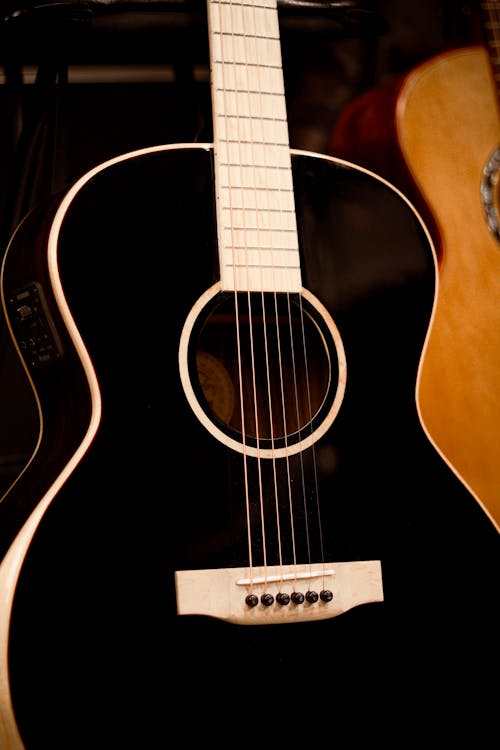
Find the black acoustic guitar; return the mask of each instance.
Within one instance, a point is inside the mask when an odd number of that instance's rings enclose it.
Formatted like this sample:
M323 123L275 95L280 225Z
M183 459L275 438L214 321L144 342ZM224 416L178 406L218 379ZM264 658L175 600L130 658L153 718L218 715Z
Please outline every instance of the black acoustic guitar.
M2 305L39 412L39 438L29 462L2 500L19 526L1 564L0 741L1 750L158 749L177 743L194 747L293 742L300 736L334 745L341 725L352 737L396 741L402 721L414 737L445 721L446 707L468 703L459 728L474 720L473 700L496 671L494 642L499 626L500 537L431 441L421 421L415 391L436 300L436 258L428 232L413 206L388 182L351 163L289 148L276 1L208 0L214 143L163 145L116 157L85 174L50 210L35 210L21 223L8 248L2 271Z

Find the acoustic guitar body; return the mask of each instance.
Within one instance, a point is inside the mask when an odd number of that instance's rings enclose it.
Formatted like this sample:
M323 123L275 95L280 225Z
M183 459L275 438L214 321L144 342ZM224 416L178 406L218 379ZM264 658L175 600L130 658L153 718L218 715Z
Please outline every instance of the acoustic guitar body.
M432 233L439 259L439 283L435 318L431 328L418 391L421 416L430 436L469 488L493 524L500 530L500 349L497 342L500 325L500 244L498 228L498 180L500 125L496 91L487 50L482 47L467 47L446 52L426 61L407 75L366 93L343 113L332 134L331 153L371 168L402 189L418 207Z
M205 295L219 282L211 147L203 144L149 149L110 161L84 176L48 215L36 210L21 224L8 249L2 274L3 305L40 413L40 439L29 464L4 499L22 515L45 507L22 559L10 619L3 627L3 722L8 727L5 667L19 739L7 731L6 749L167 748L180 731L193 747L212 741L222 748L258 734L277 740L302 722L333 740L339 716L371 717L370 737L397 737L394 714L426 733L436 720L446 723L442 694L453 695L453 713L465 702L472 722L482 683L497 673L499 537L486 515L426 435L414 398L436 293L436 264L430 239L414 208L391 185L367 171L336 159L291 151L304 289L320 301L338 330L346 362L345 390L335 419L314 445L325 561L381 561L383 598L316 621L267 624L261 606L252 625L200 614L177 613L175 572L235 568L247 565L244 462L241 452L219 438L217 430L234 437L239 429L230 425L237 385L226 356L233 333L226 322L226 294ZM213 430L207 428L191 405L183 379L188 369L213 409ZM311 371L311 390L336 391L341 369L332 352L326 387L323 368ZM28 310L37 309L46 337L39 348L26 338ZM196 313L185 363L180 355L188 319ZM310 461L310 447L291 456L292 465ZM321 345L325 336L319 322L311 331ZM248 463L253 482L256 460L250 455ZM300 554L305 549L296 519Z
M500 233L498 227L498 184L500 125L495 88L487 52L482 48L469 48L445 54L420 67L409 76L400 92L396 113L396 125L401 151L417 186L433 215L439 232L442 249L439 278L440 282L436 315L422 372L419 395L424 423L440 448L475 493L500 531L500 357Z

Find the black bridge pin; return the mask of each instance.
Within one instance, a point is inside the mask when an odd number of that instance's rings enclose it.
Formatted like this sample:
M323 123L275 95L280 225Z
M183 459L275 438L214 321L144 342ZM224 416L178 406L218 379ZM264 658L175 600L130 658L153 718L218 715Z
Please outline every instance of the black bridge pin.
M311 603L315 603L317 602L319 597L317 592L313 591L307 591L306 595L305 595L307 602Z
M274 598L271 594L267 593L264 593L261 597L261 603L265 606L271 606L274 602Z
M333 597L333 595L332 591L328 590L322 590L320 593L320 597L323 602L328 602L332 601Z
M284 606L288 605L290 602L290 596L286 593L281 592L277 594L276 599L277 603Z
M250 594L245 598L245 602L249 607L253 607L257 606L259 601L257 596L254 594Z
M293 592L291 596L291 599L294 604L301 604L303 603L305 598L303 593L299 592Z

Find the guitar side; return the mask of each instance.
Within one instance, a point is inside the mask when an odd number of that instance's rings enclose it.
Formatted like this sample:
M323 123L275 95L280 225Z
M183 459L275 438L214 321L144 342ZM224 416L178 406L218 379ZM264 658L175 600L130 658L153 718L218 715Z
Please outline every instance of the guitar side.
M495 590L500 558L498 538L474 499L427 440L415 406L415 384L435 300L435 257L426 230L413 208L389 183L345 161L292 151L304 283L335 319L344 343L349 373L342 408L317 448L327 560L382 560L385 602L371 603L328 620L282 625L239 626L211 618L177 614L174 585L175 571L234 567L242 563L241 457L213 438L194 415L181 386L177 353L184 324L199 297L217 281L212 149L207 145L146 149L102 165L72 188L57 221L44 225L37 245L30 241L39 226L36 215L27 221L7 253L2 280L4 299L35 282L43 290L46 307L61 343L61 355L45 368L27 367L46 425L37 454L11 492L16 503L27 495L38 502L26 533L0 572L11 588L2 623L2 709L11 728L15 717L22 743L12 734L12 750L50 748L87 747L161 745L169 741L171 722L189 705L200 720L189 736L200 744L220 707L237 717L257 700L268 707L288 698L290 686L302 710L329 710L333 694L339 706L361 684L370 685L366 702L393 701L403 685L410 692L421 674L456 657L447 638L450 628L465 641L475 636L474 651L464 647L460 658L480 674L484 661L476 659L497 627ZM311 672L320 669L332 680L328 696L311 690ZM460 606L464 590L474 593L469 608ZM402 633L406 643L404 664L399 657Z

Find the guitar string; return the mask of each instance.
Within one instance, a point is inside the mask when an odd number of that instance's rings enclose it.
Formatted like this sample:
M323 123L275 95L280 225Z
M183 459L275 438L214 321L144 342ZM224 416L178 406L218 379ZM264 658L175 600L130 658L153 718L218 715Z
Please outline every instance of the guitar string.
M234 293L235 324L240 410L243 456L244 487L245 495L245 508L247 528L247 545L250 571L253 571L253 556L251 534L251 523L248 472L248 458L246 438L246 417L244 407L243 380L243 368L241 352L242 343L240 335L239 316L239 304L237 290L236 268L234 254L234 225L230 221L231 243L233 248L232 259L232 266ZM223 110L226 145L226 153L228 153L229 146L228 89L225 80L227 72L224 51L224 40L222 34L223 24L221 4L218 0L209 0L209 6L210 13L207 19L213 19L211 34L212 44L215 39L217 31L215 27L217 24L219 42L220 62L217 62L215 49L210 50L213 57L213 75L217 65L220 74L218 80L221 86L221 93L224 103ZM216 100L219 96L218 92L214 91L213 99L215 117L213 118L215 158L219 160L220 156L217 152L219 142L219 124L217 120L218 110L216 106ZM228 166L227 195L230 213L232 213L233 193L233 183L229 176L229 168ZM218 234L219 242L223 241L223 233L226 229L224 224ZM218 215L218 219L223 223L222 210ZM218 19L215 23L215 7L218 12ZM238 111L234 117L238 118ZM217 179L221 178L219 172Z
M244 204L235 203L243 219L242 226L239 230L243 236L243 254L246 261L247 295L254 414L257 444L257 458L261 531L265 576L267 580L267 546L264 499L261 464L262 460L260 446L262 438L260 433L255 365L256 357L252 318L252 302L249 283L248 250L246 241L248 230L254 229L253 223L249 228L247 221L250 207L245 197L243 173L248 159L243 158L243 148L249 145L254 158L250 160L253 167L254 183L254 209L257 237L262 229L267 229L268 237L273 238L270 204L263 209L269 214L262 228L261 213L257 193L256 169L261 167L260 161L255 158L256 140L263 144L264 163L262 167L266 183L262 194L267 198L269 190L268 142L265 136L263 118L258 119L262 135L258 140L253 133L249 139L244 137L243 124L238 109L234 116L236 120L236 149L239 155L240 191ZM235 238L233 184L228 178L228 208L231 218L230 225L235 312L237 331L237 348L243 444L247 525L250 570L253 570L252 538L248 468L246 413L244 400L242 346L240 332L240 317L238 305L237 263L235 256ZM232 50L233 67L232 71L234 86L228 86L227 60L223 59L220 66L220 84L223 90L225 131L227 142L229 133L228 99L232 90L238 98L236 54L237 39L243 40L248 111L250 112L251 85L248 63L248 45L252 38L245 33L240 37L239 26L235 32L233 24L234 3L226 1L225 5L231 19L231 30L226 39L219 33L220 49L223 58L225 47ZM288 447L288 430L284 390L283 360L279 329L279 314L276 291L274 291L275 332L278 355L282 415L285 439L286 471L293 560L295 567L297 562L293 505ZM312 433L312 409L302 299L299 293L299 308L310 428ZM291 354L297 425L301 425L298 393L298 380L293 338L290 294L287 293ZM311 553L308 521L306 484L302 453L300 454L302 501L304 508L305 534L309 563L311 563ZM275 457L273 459L274 495L280 567L283 562L281 547L280 515ZM273 413L271 393L268 344L266 339L265 346L267 392L271 434L271 444L274 451ZM321 559L324 563L315 451L313 446L313 470L320 540ZM257 63L255 67L257 78L261 113L263 96L261 66ZM255 6L251 6L253 12L254 44L258 35ZM266 316L263 286L261 281L261 301L263 320ZM219 25L219 31L223 30L221 4L217 2ZM232 165L228 157L226 167L229 176ZM243 25L243 7L236 3L241 13L240 19ZM283 213L283 202L279 198L279 211ZM275 257L271 247L271 259L274 267ZM229 155L229 143L225 142L226 154ZM258 252L262 254L262 247L257 243ZM273 10L273 6L264 6L266 10ZM258 264L262 280L262 264ZM277 15L277 5L274 1L274 11ZM247 125L251 126L253 120L249 119ZM264 336L268 336L265 325Z
M285 459L288 493L288 504L291 524L294 516L290 512L291 507L289 458L286 451L288 441L284 395L283 363L279 330L279 316L274 270L271 275L275 288L272 293L274 305L274 326L266 306L266 287L264 283L262 258L263 248L263 238L267 236L270 245L264 248L270 251L271 267L275 266L273 247L274 239L269 201L270 188L277 189L274 185L270 186L269 143L264 128L264 89L262 77L262 65L258 64L258 43L260 39L267 47L272 47L272 37L266 31L272 6L257 7L251 4L251 13L246 16L249 21L250 33L246 34L245 13L245 4L240 4L241 37L244 49L245 73L245 87L248 113L252 113L251 98L253 92L257 91L258 103L255 108L260 117L249 121L252 129L257 122L257 129L252 130L250 145L253 180L253 201L258 210L254 211L255 219L255 229L258 239L256 244L260 259L258 266L260 278L260 302L263 322L262 331L264 351L265 385L263 399L267 399L271 451L272 483L267 501L267 487L263 489L263 498L266 504L274 498L274 515L276 523L276 540L278 561L282 586L283 577L282 514L280 510L280 493L275 452L275 411L273 407L273 400L270 370L271 366L269 354L271 340L275 337L278 356L278 370L285 441ZM263 525L262 539L264 543L269 539L265 532L267 508L263 506L261 521ZM263 188L264 206L258 205L257 182ZM267 586L267 551L264 547L264 586ZM253 69L255 76L256 85L252 82L248 62L250 60L257 63ZM258 402L258 393L254 391L255 404ZM295 541L292 530L293 549L295 549ZM253 55L248 49L253 45L254 51ZM279 199L279 210L282 211L282 203ZM255 143L261 144L260 153ZM283 215L278 225L283 224ZM241 159L242 151L240 146L239 151ZM273 11L277 13L276 4ZM257 180L258 172L261 179ZM278 141L274 135L273 141ZM258 433L257 440L261 440Z
M291 488L290 457L288 451L288 429L284 391L283 359L280 335L277 293L275 288L274 295L275 322L274 323L279 365L278 370L279 374L285 450L286 479L288 496L288 510L291 536L292 558L295 575L292 588L296 590L297 560L293 500ZM297 368L293 340L293 330L290 293L285 293L287 298L293 381L297 426L302 424L299 406ZM308 407L308 422L312 434L312 413L304 319L301 296L299 295L300 318L302 337L302 353L306 378L306 391ZM308 562L311 566L311 554L307 502L306 484L302 451L299 453L303 513ZM276 461L273 457L273 470L278 554L281 571L283 563L279 498L276 470ZM269 140L265 135L263 126L264 120L262 115L259 121L261 132L260 140L263 144L265 186L264 195L267 199L270 191L269 182ZM312 447L314 492L317 502L316 509L320 539L321 559L324 563L315 452L314 446ZM266 368L271 438L271 444L274 451L274 417L270 392L269 364L268 348L266 339ZM261 18L267 17L264 27L269 19L269 13L273 12L276 23L272 34L280 45L277 4L275 0L272 6L260 6ZM257 64L256 69L260 102L259 113L264 114L263 97L262 66ZM288 148L287 157L290 158L287 129L285 142L276 136L278 118L275 122L272 144L280 143ZM280 47L275 45L279 56L275 62L277 68L269 67L269 71L274 70L274 75L283 76ZM281 193L278 202L281 217L278 230L284 228L283 200ZM256 25L256 9L252 5L253 14L254 44L258 36ZM284 80L280 78L278 90L284 100ZM265 44L272 47L272 38L269 34L262 37ZM271 212L268 204L266 227L271 226ZM262 309L263 319L267 319L264 301L264 293L262 293ZM283 185L277 188L273 182L274 194L283 190ZM275 269L275 255L271 249L271 263ZM246 71L247 91L250 90L248 70ZM257 243L261 253L263 244ZM269 232L269 236L272 242L273 233ZM255 137L251 139L253 148L255 141ZM262 280L262 265L259 265ZM264 336L267 331L267 324L264 328ZM260 221L260 210L256 215ZM256 183L254 169L254 188ZM246 53L245 60L250 59ZM289 164L291 178L291 162ZM274 271L272 275L273 281L275 277ZM257 200L256 194L254 200L255 204ZM247 42L246 35L243 41Z
M274 433L269 364L269 344L267 336L267 320L263 279L261 236L262 238L261 211L259 207L255 212L255 230L258 239L256 243L256 251L259 255L260 301L262 316L262 331L265 357L264 358L266 388L267 392L268 414L271 445L273 473L273 491L279 549L279 559L282 564L280 537L280 526L276 469L276 462L274 454ZM250 98L251 83L248 60L257 60L257 40L258 36L255 5L251 5L253 34L247 34L244 20L245 8L244 4L239 4L241 15L241 39L244 50L243 54L245 85L247 104L246 112L251 114L252 108ZM261 131L258 139L253 120L249 120L251 131L250 144L253 193L253 200L256 207L258 198L257 189L257 172L256 139L263 143L263 153L267 153L262 123L261 65L257 65L254 71L259 82L256 88L259 93L259 103L257 111L261 116L257 121ZM265 588L267 584L268 574L267 561L267 550L268 536L266 532L266 489L263 485L262 490L261 521L262 529L264 572ZM264 168L263 195L267 196L269 188L266 156L264 156ZM254 402L257 415L259 401L256 388L254 388ZM256 420L257 435L257 443L260 444L259 424ZM254 55L249 48L253 42L254 48ZM247 224L247 214L244 213L244 223ZM239 152L242 161L242 150L240 144ZM261 466L258 473L261 475ZM251 296L249 292L249 301ZM252 317L250 313L250 322Z
M293 326L291 307L292 303L290 293L286 293L288 312L289 332L291 352L295 414L297 427L300 434L302 424L308 425L311 436L313 431L312 418L312 408L308 354L305 334L304 313L301 294L298 295L298 302L302 343L302 350L301 355L303 359L305 380L305 391L307 399L307 412L305 420L301 420L301 410L299 405L297 361L294 343ZM303 452L299 452L300 477L300 489L302 493L303 521L308 563L311 572L311 545L309 525L309 511L307 499L306 481ZM292 555L295 572L293 587L296 592L297 574L297 560L293 498L291 488L291 482L289 454L286 449L286 471L288 486L288 498L292 545ZM316 499L316 506L315 510L318 524L320 559L324 564L322 528L319 500L319 493L315 446L313 440L311 449L312 461L313 495ZM283 374L280 343L278 341L282 395L283 422L286 448L288 448L288 430L285 400L283 386ZM273 12L275 16L278 40L278 62L281 77L283 73L279 33L279 23L277 5L277 0L273 0ZM286 111L284 79L281 78L280 86ZM289 140L289 134L286 126L286 141L288 149L288 159L290 159ZM276 294L275 292L276 320L278 316ZM283 211L283 203L280 197L280 210ZM291 161L289 161L289 174L291 178ZM279 337L279 324L276 328ZM259 86L259 91L263 90L263 86ZM281 226L285 224L282 219ZM274 265L274 253L272 256Z
M257 467L260 523L262 545L263 577L266 583L268 579L268 558L267 554L268 540L266 525L266 496L263 478L263 465L261 455L261 438L258 391L257 387L256 362L258 356L255 349L255 337L252 307L252 298L248 257L249 251L247 217L249 211L248 194L244 172L246 163L242 156L243 143L245 142L255 158L255 134L252 131L252 120L248 119L246 123L250 130L250 138L244 138L245 114L240 117L238 100L241 88L249 92L248 44L243 19L243 6L238 2L236 6L241 12L241 31L238 26L236 37L233 21L235 17L235 4L230 0L229 4L232 48L231 62L234 81L234 98L236 105L236 135L242 208L241 212L242 220L243 251L245 260L247 306L253 406L257 457ZM238 39L243 47L244 77L246 81L246 87L237 86L237 73L239 61L236 53ZM253 198L255 206L256 227L258 233L260 213L256 188L256 174L255 159L251 158L254 185ZM251 564L249 594L253 594L253 566ZM234 209L230 205L231 227L234 231ZM249 525L249 544L253 548L251 527ZM228 171L233 165L232 156L228 161ZM263 308L263 332L265 332L265 312ZM247 507L247 518L251 519L250 507ZM262 268L260 263L259 267L262 287ZM247 488L247 502L250 503L250 494ZM246 112L252 112L249 105ZM246 411L244 403L241 408ZM249 557L253 559L253 551ZM272 414L270 418L272 425ZM237 287L235 293L237 297Z
M277 292L275 287L273 292L274 312L274 328L278 358L278 367L285 448L285 460L288 496L288 503L294 563L296 563L293 517L291 510L291 492L290 463L287 451L288 443L288 431L285 406L283 364L280 334ZM257 141L262 144L262 160L255 157L254 138L252 138L252 148L254 152L253 164L258 163L258 168L263 170L265 187L264 194L267 200L271 189L269 182L270 169L269 160L269 148L264 130L264 85L261 64L255 68L259 101L258 110L262 117L258 121L260 132ZM273 406L272 402L269 351L267 332L267 320L263 279L262 263L259 263L261 282L261 301L265 347L265 358L271 446L273 453L275 443ZM281 583L283 583L283 560L282 527L276 457L273 454L273 481L277 544ZM256 212L256 226L258 235L269 237L269 247L272 267L276 266L273 248L274 235L269 202L264 209L265 219L261 230L261 211ZM257 41L259 34L257 12L263 21L268 19L270 10L277 14L277 7L275 2L273 8L261 8L257 11L255 5L252 5L252 21L253 31L252 38L257 49ZM253 90L247 68L246 79L247 98L250 106L250 90ZM265 35L263 39L264 43L272 48L274 36ZM283 227L282 202L280 198L279 205L281 216L279 226ZM258 241L258 251L262 256L262 242ZM248 46L248 37L245 33L245 46ZM254 166L254 185L257 183ZM273 143L281 140L273 137ZM277 93L281 94L281 83ZM272 277L274 282L275 274L273 269ZM249 55L245 55L245 60L249 59ZM272 90L268 95L273 95ZM276 190L274 183L272 188Z
M255 364L256 360L252 308L252 296L250 290L248 264L248 244L244 240L244 256L246 261L247 299L249 319L250 358L252 365L253 404L257 450L257 465L264 579L267 580L267 549L265 496L262 475L262 466L260 453L261 437L259 413L258 409L259 403L256 381ZM248 57L249 38L245 32L244 9L241 3L237 5L240 15L240 25L237 29L238 35L236 39L232 20L236 18L234 5L231 1L228 6L231 23L230 34L232 53L235 101L237 104L240 87L247 91L247 112L251 113L250 96L251 91L249 68L247 63ZM247 160L252 165L254 189L253 196L254 205L255 227L258 237L260 228L260 209L256 186L255 134L250 131L250 138L244 138L242 123L237 109L236 113L237 133L237 142L236 149L239 155L239 169L241 186L245 185L243 170ZM271 446L274 451L272 402L270 396L270 384L267 333L265 322L266 316L262 278L262 263L258 266L261 278L261 300L266 370L267 400L269 407L269 423L271 431ZM242 87L236 85L237 68L236 51L237 38L243 46L244 78L247 85ZM247 239L248 194L242 188L241 193L244 204L241 211L242 221L241 231L244 239ZM277 494L276 465L273 458L274 494L275 509L278 527L278 543L280 548L279 519L279 511ZM243 143L247 143L247 149L253 156L249 159L243 159ZM231 227L234 241L234 218L233 207L230 205L231 219ZM250 6L253 12L252 25L256 32L255 6ZM263 145L262 151L266 151L264 134L262 129L260 141ZM249 118L245 124L251 129L253 121ZM252 533L249 525L249 544L252 545ZM255 71L260 77L260 69L257 64ZM250 519L250 511L247 504L247 518ZM233 248L233 278L235 277ZM256 45L256 33L252 42ZM269 187L265 185L264 196ZM260 252L258 241L256 252ZM233 158L225 160L232 163ZM250 594L254 590L250 585ZM252 559L251 551L248 558ZM266 179L268 174L264 169ZM244 412L246 406L242 403ZM227 168L231 170L231 163ZM246 435L242 437L246 442ZM226 106L225 113L229 112ZM255 53L253 59L257 58ZM247 489L247 499L249 494Z
M302 358L304 368L305 384L304 388L307 400L307 412L305 419L301 419L301 409L299 403L299 383L297 363L297 354L294 341L291 294L286 292L286 301L288 312L289 335L293 382L293 399L295 407L295 416L298 432L302 433L302 424L308 425L311 436L313 431L312 418L312 408L309 363L306 341L302 295L298 293L298 303L302 344L300 354ZM293 581L293 590L297 591L297 563L296 534L294 514L294 507L288 448L288 434L287 413L283 385L283 375L281 345L278 341L282 390L282 398L283 420L286 451L286 472L288 487L288 502L292 544L292 555L295 573L295 577ZM312 566L310 533L309 524L309 513L303 451L299 451L299 459L300 479L299 488L303 511L303 522L309 572ZM315 446L313 440L311 449L312 461L313 495L316 499L316 506L315 510L318 524L319 536L320 560L324 564L322 527L319 503L319 494ZM280 87L286 112L286 105L281 52L279 34L279 23L277 5L277 1L273 0L278 40L277 53L281 80ZM289 177L292 178L288 128L285 128ZM275 293L276 320L278 316L276 293ZM280 196L280 211L283 211L283 202ZM276 328L279 337L279 324ZM281 227L285 225L282 218ZM259 90L264 90L260 85ZM274 265L274 253L272 256ZM294 210L294 220L296 215Z
M249 353L252 398L250 402L248 414L253 411L256 441L258 502L263 561L264 579L267 580L267 536L265 518L265 499L262 469L260 427L256 379L256 356L251 294L250 289L246 217L248 209L243 169L242 148L244 123L238 105L231 116L236 119L235 134L235 149L239 155L238 163L233 164L233 157L229 158L229 122L228 91L231 87L226 84L227 70L231 70L235 85L233 86L235 103L238 99L236 41L233 20L235 11L233 0L225 3L218 2L222 78L221 83L224 94L224 112L226 139L226 166L228 177L228 194L233 272L236 334L239 342L238 355L238 364L240 396L240 405L242 417L242 440L245 450L247 445L246 418L247 412L246 395L243 381L244 371L241 340L241 318L239 312L238 282L237 269L241 265L235 258L235 248L237 244L235 234L232 169L238 166L240 179L238 186L240 197L237 210L241 211L242 221L241 232L243 241L241 242L244 261L244 270L246 278L248 321ZM247 538L250 576L249 594L253 594L254 563L251 501L249 483L248 456L245 454L245 500L247 524ZM228 13L228 23L222 23L222 4ZM250 148L253 144L253 138L249 137ZM228 54L224 54L227 42ZM226 36L222 32L227 29Z
M288 509L291 534L292 556L296 571L297 560L289 457L287 452L288 442L288 429L284 393L283 361L279 330L277 295L275 290L274 295L275 319L275 331L278 353L281 402L285 441L286 472L288 495ZM276 461L273 457L274 498L277 529L277 537L278 555L281 569L283 563L278 485L276 471ZM274 442L275 436L273 432L274 417L272 403L269 370L270 365L268 352L267 327L264 327L266 362L267 395L268 399L272 450L274 450ZM264 196L267 197L270 189L269 184L268 144L263 128L263 117L258 121L261 129L260 141L263 145L264 161L263 165L265 182ZM292 358L293 384L294 382L297 425L301 423L298 407L298 390L295 354L293 351ZM256 69L258 81L257 89L260 99L260 111L263 112L262 101L263 103L262 67L257 64ZM300 453L302 502L306 506L305 482L302 455ZM293 337L290 304L290 295L288 294L289 331L291 348L293 346ZM305 511L306 537L309 563L311 559L309 533L307 518L309 514ZM250 104L250 78L247 65L245 72L247 100ZM262 17L272 10L277 15L277 6L274 2L274 11L272 5L259 8ZM252 5L254 36L250 37L255 42L258 36L256 25L256 9ZM301 319L304 353L306 352L304 332L303 313L301 308ZM263 540L265 540L265 510L262 505ZM261 297L263 319L267 318L264 301L264 291ZM310 392L307 378L307 385L309 409L309 422L311 419ZM268 214L266 226L271 226L270 215L270 206L267 206ZM243 42L248 51L248 36L244 35ZM284 94L284 83L280 80L279 91ZM258 231L261 211L256 211ZM251 139L251 148L255 151L255 137ZM279 210L283 212L283 201L279 198ZM254 188L256 184L256 172L254 159ZM271 252L272 265L275 266L275 255ZM254 204L257 205L257 195L254 189ZM272 45L272 41L263 38L266 44ZM240 143L238 149L241 160L242 149ZM282 75L281 55L279 61L279 68ZM261 282L262 288L262 264L260 264ZM307 355L305 354L304 361L307 369ZM254 388L255 403L257 400L257 394ZM249 59L248 54L244 54L245 61ZM260 253L263 248L258 244ZM316 471L314 473L317 486ZM274 141L282 140L275 137ZM281 223L283 227L283 213ZM271 239L273 234L269 232Z
M238 162L240 175L242 206L242 227L246 277L249 342L252 382L252 392L257 458L258 493L259 499L260 524L264 578L267 583L268 569L267 548L268 542L265 518L265 490L262 469L259 404L257 389L257 375L254 325L253 321L252 302L248 256L247 197L248 195L244 173L244 161L242 155L242 148L244 139L245 116L240 117L239 103L240 87L237 83L238 60L236 55L237 39L246 47L246 38L243 21L241 25L241 32L238 31L239 36L235 37L233 22L235 11L235 4L230 0L230 14L231 32L233 44L232 67L234 79L235 100L237 115L237 140ZM247 59L248 49L244 49L243 58L245 66L244 73L248 88L248 70ZM253 594L253 568L251 566L249 594ZM250 149L254 150L254 136L252 132L248 138ZM234 226L234 215L231 207L231 226ZM250 528L250 543L253 549L252 533ZM256 207L257 195L254 187L254 199ZM258 217L259 213L256 209L254 216ZM251 518L250 507L247 514ZM255 166L253 168L255 185ZM238 2L237 7L242 10L241 6ZM247 125L252 126L249 119Z
M288 503L288 518L290 526L291 546L291 552L294 574L292 585L293 592L297 592L297 546L291 471L290 458L288 451L288 441L289 421L287 417L287 407L285 393L283 359L279 322L278 296L274 290L274 301L277 347L279 366L282 419L285 448L285 462L286 488ZM288 315L288 333L290 345L290 352L296 424L299 428L301 423L299 405L297 368L294 341L290 292L285 292ZM283 105L285 97L281 52L278 45L278 58L275 63L279 68L279 72L275 74L279 77L279 94L281 94ZM302 497L303 506L306 498L303 459L302 451L299 456ZM291 165L289 153L288 130L286 130L286 141L284 145L281 138L273 137L273 142L287 147L287 166L289 166L291 177ZM279 227L284 228L286 214L283 213L283 202L281 194L279 200L279 209L281 217ZM277 4L275 0L272 11L275 19L279 46L279 27ZM309 547L309 539L307 523L307 513L303 513L306 525L306 539ZM264 90L259 67L259 93ZM279 540L280 550L280 565L282 570L283 561L281 547L281 540ZM268 164L268 149L265 148L266 176ZM274 268L275 254L271 252L272 263ZM276 501L277 515L279 515L278 499ZM269 234L272 243L273 234L272 230ZM280 186L277 190L281 191L284 187ZM268 224L271 223L269 211Z

